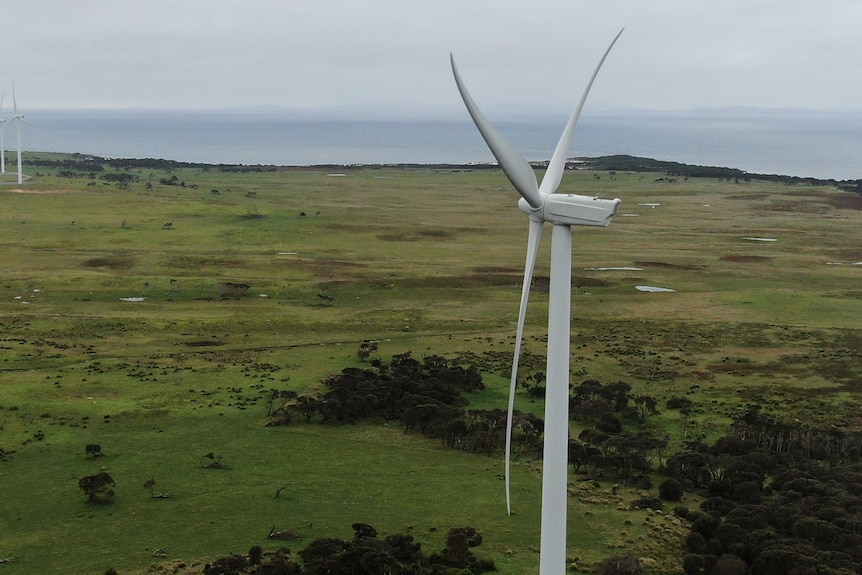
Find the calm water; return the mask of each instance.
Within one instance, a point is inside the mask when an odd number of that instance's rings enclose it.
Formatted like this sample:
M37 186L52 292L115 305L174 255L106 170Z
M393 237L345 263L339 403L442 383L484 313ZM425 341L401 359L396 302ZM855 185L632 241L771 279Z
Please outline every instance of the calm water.
M332 164L467 163L495 161L466 115L463 120L316 120L291 117L286 114L243 114L228 112L133 111L79 111L35 110L28 113L21 141L25 150L86 153L108 157L160 158L209 163L296 165ZM760 112L713 111L684 113L625 113L584 115L576 131L570 156L627 154L694 164L733 167L752 172L841 179L862 179L862 113ZM496 125L529 160L548 160L567 118L495 121ZM5 134L6 150L14 148L14 131Z

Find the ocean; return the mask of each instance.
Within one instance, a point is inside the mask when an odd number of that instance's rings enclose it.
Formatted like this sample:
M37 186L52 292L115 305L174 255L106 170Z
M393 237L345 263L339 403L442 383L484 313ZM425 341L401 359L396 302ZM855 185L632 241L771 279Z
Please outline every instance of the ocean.
M22 127L22 148L33 151L75 152L113 158L157 158L200 163L298 166L328 164L462 164L495 162L465 112L463 119L380 119L312 118L281 111L250 113L219 111L34 110L27 113L29 124ZM862 179L862 112L835 112L732 110L709 110L682 112L628 112L584 113L575 132L570 157L625 154L693 164L738 168L749 172L843 180ZM530 161L549 160L567 118L490 119L507 138ZM7 153L15 147L14 127L4 135Z

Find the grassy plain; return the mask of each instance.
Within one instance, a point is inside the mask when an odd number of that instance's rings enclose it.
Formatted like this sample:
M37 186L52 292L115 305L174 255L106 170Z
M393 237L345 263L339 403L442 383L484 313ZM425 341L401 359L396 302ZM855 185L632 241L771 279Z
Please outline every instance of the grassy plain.
M0 558L6 574L143 573L151 563L180 560L192 565L259 544L270 550L284 544L265 540L270 528L298 530L297 550L319 536L351 537L353 521L372 524L383 534L412 532L429 552L441 549L447 528L474 525L485 537L476 554L494 559L502 574L534 573L538 566L540 462L520 460L514 464L514 516L505 516L501 460L448 449L392 425L266 427L264 399L271 388L316 392L324 376L359 362L356 352L362 340L378 340L380 358L407 351L453 357L470 353L487 359L486 390L470 399L476 407L504 407L524 254L527 223L503 174L493 169L371 168L290 169L238 172L201 167L105 170L138 176L125 190L101 179L60 177L60 168L42 167L27 185L0 184L0 450ZM655 396L663 412L655 421L677 448L684 438L721 436L733 414L756 402L769 414L819 427L859 428L862 326L862 197L828 187L693 179L670 182L660 174L570 171L559 191L621 198L624 206L610 228L575 230L572 354L573 382L589 377L632 384L634 393ZM683 525L671 516L625 509L642 492L589 482L571 475L569 555L584 567L621 550L635 550L653 573L678 571ZM110 505L87 505L76 480L103 467L117 480L116 497ZM529 309L527 350L543 355L548 294L536 289ZM669 397L686 395L697 407L689 418L662 407ZM223 457L227 470L202 469L199 459L210 451ZM150 477L171 499L152 499L143 485ZM88 460L83 447L99 442L106 456ZM241 297L229 297L225 283L249 285ZM520 395L517 407L541 413L542 406ZM675 292L645 293L637 285L671 287ZM546 245L535 273L549 274ZM160 185L174 175L182 185Z

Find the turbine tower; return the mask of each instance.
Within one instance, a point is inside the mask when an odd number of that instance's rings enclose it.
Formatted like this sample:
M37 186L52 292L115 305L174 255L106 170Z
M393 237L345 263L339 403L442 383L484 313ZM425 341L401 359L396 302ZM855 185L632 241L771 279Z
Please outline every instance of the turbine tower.
M21 136L21 123L26 122L24 114L18 114L17 102L15 92L14 81L13 84L13 114L12 121L17 123L17 184L23 184L22 159Z
M0 174L6 174L5 163L5 155L4 136L6 125L6 119L0 116ZM0 115L2 115L3 101L5 97L5 92L0 95Z
M454 57L450 57L454 77L464 103L475 124L507 177L522 197L517 205L530 219L525 268L517 328L508 408L505 470L507 509L511 515L510 492L510 464L514 393L527 304L534 266L544 224L549 221L553 226L550 268L550 286L547 355L540 556L540 575L563 575L566 571L568 447L569 423L568 419L571 296L572 226L607 226L620 207L620 199L600 199L588 196L555 193L561 181L574 129L592 85L607 56L621 34L622 29L612 41L596 67L577 106L567 123L539 186L531 166L484 117L465 87L455 64Z

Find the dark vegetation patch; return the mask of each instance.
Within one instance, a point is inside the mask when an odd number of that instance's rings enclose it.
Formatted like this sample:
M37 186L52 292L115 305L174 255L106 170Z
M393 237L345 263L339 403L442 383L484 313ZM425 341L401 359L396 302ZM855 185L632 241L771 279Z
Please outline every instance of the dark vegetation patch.
M810 428L778 422L754 405L735 418L729 434L708 445L698 442L687 442L684 451L668 458L663 470L689 490L702 494L706 498L698 510L677 508L690 525L690 533L685 542L687 554L682 560L687 572L696 573L705 565L715 565L731 555L740 566L737 570L724 572L776 575L788 573L858 573L862 567L862 538L858 534L858 514L862 509L862 435L838 430Z
M761 174L747 172L739 169L723 167L692 165L678 162L666 161L627 155L613 155L593 158L577 158L581 165L594 170L643 172L660 172L670 176L687 178L691 177L712 178L729 181L740 184L754 180L776 182L795 185L805 184L815 186L838 186L848 191L860 192L860 180L839 182L833 179L823 179L772 174Z
M773 260L775 258L768 256L733 254L719 257L720 260L738 263L760 263Z
M223 299L238 299L244 297L247 293L251 286L248 283L225 281L220 283L220 297Z
M770 194L763 192L758 193L753 193L733 194L726 196L729 200L750 201L758 201L765 200L770 198Z
M454 289L507 286L520 286L523 280L522 272L505 268L482 268L489 271L474 274L455 276L430 276L392 280L392 285L410 288L450 288ZM574 288L607 287L613 285L611 281L588 276L572 276L572 284ZM538 293L548 293L550 278L547 276L534 276L531 289ZM499 272L492 271L498 269L502 270Z
M238 268L244 268L248 264L243 260L228 257L218 256L205 256L183 255L170 257L165 265L169 268L179 269L179 270L191 268L215 267Z
M840 297L844 298L855 299L862 299L862 290L851 290L847 291L841 292Z
M786 199L773 199L769 205L768 210L777 212L806 213L810 213L821 214L829 211L829 206L811 201Z
M652 261L638 261L633 264L638 267L650 267L663 269L684 270L701 270L706 267L702 265L692 264L674 264L666 262Z
M447 230L439 229L411 229L410 231L396 232L392 232L378 235L377 238L383 241L394 242L410 242L426 240L430 239L435 240L446 240L455 237L453 233Z
M200 340L198 341L185 342L185 345L192 347L213 347L217 346L224 345L223 342L214 340Z
M774 371L778 372L796 369L805 375L821 377L829 381L855 391L862 391L862 352L857 351L861 348L846 348L835 346L818 352L782 357L778 365L773 366Z
M324 424L355 423L361 421L400 422L406 432L416 432L439 441L446 447L489 455L501 453L505 445L506 413L503 409L470 409L466 394L484 390L484 382L473 356L451 360L438 356L426 356L420 361L408 353L394 356L389 364L374 358L367 369L347 368L323 381L328 390L317 396L303 395L287 390L271 390L267 406L268 426L290 425L296 421ZM647 421L659 414L657 400L648 395L634 394L630 385L623 382L608 384L589 378L574 388L570 396L570 418L588 428L575 440L570 441L569 459L575 470L593 479L600 478L626 482L648 488L651 484L647 474L668 443L668 438L656 433ZM513 446L517 456L540 457L542 448L543 419L516 409L513 415ZM537 371L524 377L518 385L530 398L539 399L545 396L545 375ZM488 357L484 368L499 370L503 365L501 357ZM539 356L525 357L524 364L534 367Z
M82 267L95 268L103 268L115 270L127 270L134 266L136 259L134 255L128 254L114 254L93 258L86 260L82 263Z
M858 210L862 209L862 193L857 189L847 189L843 192L825 191L814 188L804 189L789 190L781 194L786 197L803 197L815 199L835 208L840 209L847 209ZM811 202L800 202L799 206L808 207L812 207ZM843 189L845 186L838 186Z
M423 238L440 239L447 239L451 238L453 234L447 230L437 229L421 229L417 230L417 234Z
M320 258L312 260L302 260L289 264L310 268L316 273L344 268L367 268L369 264L362 262L326 258Z
M351 423L371 419L383 422L400 421L406 433L413 430L441 441L444 446L489 454L500 450L504 440L505 414L502 410L466 410L468 402L462 394L484 389L484 383L476 366L463 367L438 356L430 356L418 361L409 352L392 357L390 364L374 359L368 369L346 368L324 381L327 391L318 397L277 390L272 391L267 406L269 425L288 425L297 419L324 424ZM525 436L529 432L534 448L542 428L535 416L517 411L516 417Z
M394 285L406 288L450 288L455 289L489 287L519 285L523 280L516 273L506 274L476 274L456 276L429 276L396 280L392 281Z
M473 268L473 271L478 274L513 274L522 273L522 270L514 268L503 267L497 266L480 266Z
M608 287L614 284L612 282L604 279L588 276L572 275L571 283L574 288L578 289L582 288L603 287ZM550 284L550 276L534 276L532 282L532 290L542 293L548 293Z
M764 364L755 362L748 358L744 357L730 358L732 357L725 357L720 362L711 364L705 368L714 373L720 373L741 376L748 376L758 374L783 373L789 370L793 370L792 365L788 362L768 363Z
M264 552L261 546L252 546L246 555L235 554L223 557L205 565L203 571L204 575L233 575L256 574L283 575L344 575L365 574L372 575L388 573L442 575L461 573L475 575L498 570L493 560L476 557L472 550L482 544L483 536L472 527L449 528L443 550L429 554L422 550L422 545L409 533L395 534L380 538L376 529L366 523L353 523L354 537L351 541L329 537L317 538L294 555L289 548L281 548L274 552ZM273 529L270 534L286 534L281 539L293 540L297 537L296 530L277 531Z
M836 250L836 258L855 262L862 261L862 247L857 247L854 246L850 247L844 247Z
M862 191L857 189L856 193L849 193L839 194L835 193L827 195L825 199L831 205L836 208L841 209L862 210Z

